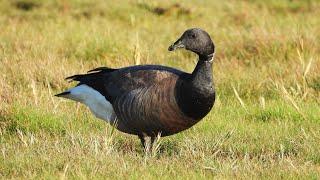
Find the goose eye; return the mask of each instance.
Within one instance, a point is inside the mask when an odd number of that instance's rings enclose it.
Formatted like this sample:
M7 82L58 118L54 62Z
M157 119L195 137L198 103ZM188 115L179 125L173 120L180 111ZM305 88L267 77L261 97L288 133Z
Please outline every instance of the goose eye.
M195 38L197 36L194 34L189 34L188 36L191 38Z
M196 38L196 35L194 34L191 35L192 38Z

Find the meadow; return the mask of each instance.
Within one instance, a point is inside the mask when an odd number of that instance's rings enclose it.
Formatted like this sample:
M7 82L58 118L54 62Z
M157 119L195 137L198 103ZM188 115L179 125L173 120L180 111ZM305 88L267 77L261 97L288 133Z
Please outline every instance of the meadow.
M172 1L122 0L117 2L100 0L0 0L0 167L0 179L126 179L209 179L320 179L320 173L320 0L275 0L265 1L253 0L231 1L207 0L200 1L192 0ZM190 73L195 66L196 56L186 51L168 52L168 46L173 42L187 29L193 27L200 27L209 32L216 45L216 55L213 72L217 93L217 100L211 112L195 126L177 135L161 138L157 145L157 149L151 154L145 154L138 138L119 132L103 121L95 118L85 106L53 96L60 92L73 85L63 80L66 76L86 72L94 67L105 66L115 68L139 64L159 64L174 67Z

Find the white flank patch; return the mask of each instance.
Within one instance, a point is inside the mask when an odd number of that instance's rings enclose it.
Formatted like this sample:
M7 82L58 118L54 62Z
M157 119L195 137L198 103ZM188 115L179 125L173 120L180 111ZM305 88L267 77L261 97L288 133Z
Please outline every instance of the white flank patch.
M78 86L68 90L71 94L63 95L63 97L79 102L80 102L88 106L91 111L96 117L104 120L108 122L110 122L111 118L113 113L114 115L114 111L111 103L108 101L106 99L103 95L96 90L92 88L87 85L83 84L83 85Z

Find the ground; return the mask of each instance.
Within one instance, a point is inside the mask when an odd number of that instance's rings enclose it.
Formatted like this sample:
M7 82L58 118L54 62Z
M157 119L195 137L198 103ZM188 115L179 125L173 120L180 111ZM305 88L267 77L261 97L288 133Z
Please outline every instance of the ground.
M280 0L261 1L255 0L232 1L204 0L163 1L129 0L115 2L100 0L93 1L87 0L14 0L10 1L0 0L0 151L0 179L46 178L51 179L75 178L88 179L94 178L171 179L205 179L209 178L224 179L262 179L316 179L320 178L320 45L320 1ZM161 138L157 145L157 149L151 154L145 154L141 146L138 138L118 132L101 120L97 119L82 105L52 96L73 85L64 81L64 77L78 73L83 73L95 67L104 66L115 68L138 64L158 64L170 66L189 72L195 67L196 56L186 51L168 52L167 48L187 29L192 27L201 27L210 33L216 45L216 57L213 70L217 94L217 100L212 111L201 121L189 130L173 136Z

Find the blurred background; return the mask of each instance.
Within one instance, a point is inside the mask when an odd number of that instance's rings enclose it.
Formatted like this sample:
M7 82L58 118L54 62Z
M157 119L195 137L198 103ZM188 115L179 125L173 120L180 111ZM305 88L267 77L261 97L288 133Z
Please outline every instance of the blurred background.
M180 176L184 178L206 178L210 177L227 178L270 177L279 178L302 177L319 178L320 164L320 60L320 0L272 0L268 1L252 0L232 0L228 1L210 0L155 1L131 0L112 1L96 0L0 0L0 165L0 177L5 179L10 178L27 178L46 177L50 178L91 177L136 178L143 176L147 178L170 178ZM87 108L81 105L53 97L53 95L73 85L66 82L63 77L79 73L84 73L95 67L104 66L115 68L140 64L160 64L191 72L197 60L195 55L186 51L168 52L167 49L187 28L200 27L210 34L216 45L216 55L213 72L217 91L217 101L211 113L201 122L186 132L161 140L159 152L150 157L145 157L137 139L113 130L109 125L93 117Z

